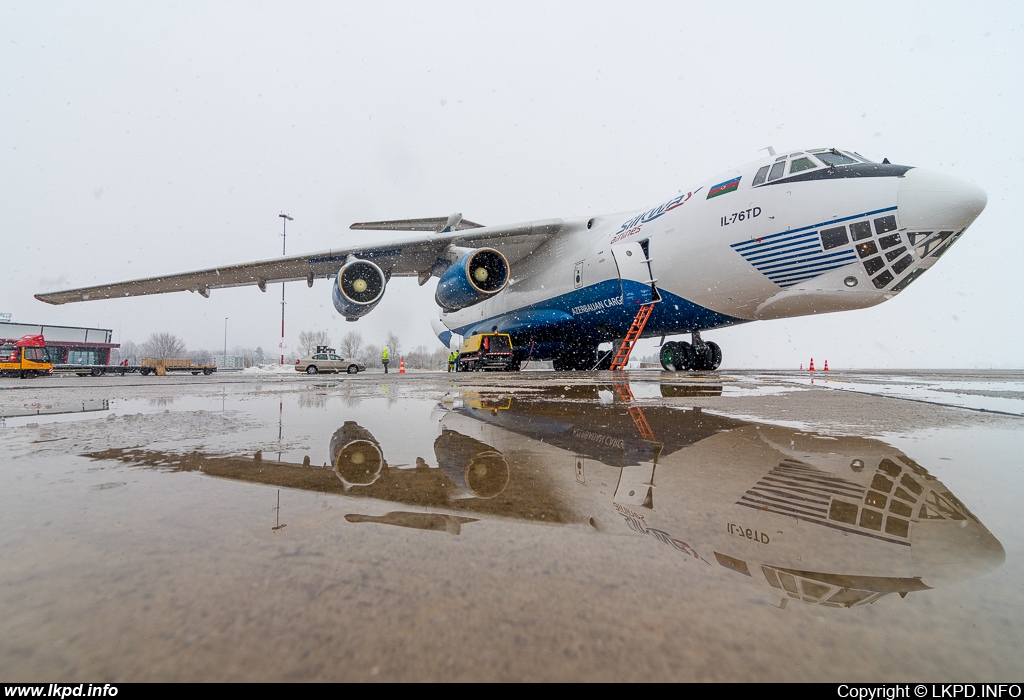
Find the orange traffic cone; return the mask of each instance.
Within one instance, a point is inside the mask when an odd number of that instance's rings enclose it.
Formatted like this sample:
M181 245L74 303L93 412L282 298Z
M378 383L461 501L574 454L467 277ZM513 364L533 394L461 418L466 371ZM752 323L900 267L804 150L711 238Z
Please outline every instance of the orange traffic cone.
M804 366L801 362L800 367L800 371L802 371L804 370Z
M810 360L810 364L808 370L812 372L815 371L814 362L812 357Z
M824 371L829 371L827 358L824 364L823 372Z
M404 357L400 357L400 364L399 373L404 373L406 372L405 367Z

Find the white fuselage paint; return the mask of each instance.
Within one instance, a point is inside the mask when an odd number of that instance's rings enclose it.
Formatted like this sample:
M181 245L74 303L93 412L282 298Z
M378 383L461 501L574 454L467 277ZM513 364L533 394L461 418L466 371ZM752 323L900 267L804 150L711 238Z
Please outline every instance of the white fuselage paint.
M969 182L917 168L859 163L857 169L891 173L883 176L835 176L851 170L822 166L792 175L809 179L790 181L788 173L779 180L751 186L757 172L785 157L772 156L719 175L646 209L588 219L566 220L566 229L512 267L509 287L489 300L440 317L450 330L475 330L526 307L542 308L548 302L570 294L582 301L569 309L576 322L586 324L595 307L616 302L586 294L603 282L617 281L620 275L612 249L646 241L657 289L729 318L724 324L870 307L894 296L902 280L926 270L937 261L932 249L914 250L928 232L953 231L953 241L984 209L986 193ZM787 232L804 235L802 250L788 257L808 256L811 271L821 258L840 254L841 265L793 284L793 278L775 282L766 273L790 263L757 264L790 239ZM895 216L896 226L901 242L883 251L873 220L885 216ZM860 256L849 224L871 222L870 239L878 251ZM824 251L819 231L845 225L850 241ZM644 335L694 331L692 319L683 314ZM895 266L890 283L876 286L873 281ZM735 188L713 196L715 187L739 179ZM877 257L882 271L868 272L863 262ZM632 272L623 275L644 283L640 273ZM790 163L807 153L791 154Z

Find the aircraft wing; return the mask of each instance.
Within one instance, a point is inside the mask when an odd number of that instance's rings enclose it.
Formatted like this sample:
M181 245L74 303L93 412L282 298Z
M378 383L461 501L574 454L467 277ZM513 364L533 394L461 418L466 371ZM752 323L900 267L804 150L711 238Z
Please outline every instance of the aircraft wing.
M207 297L212 289L253 285L265 291L267 284L304 280L311 286L315 278L334 277L350 256L373 261L389 276L418 276L422 285L428 280L436 262L443 257L448 246L480 247L484 245L499 249L513 265L567 226L561 219L553 219L498 226L482 226L458 219L453 225L447 225L456 215L446 218L353 224L353 230L417 230L440 231L382 241L362 241L355 245L308 254L231 265L35 295L38 300L56 305L74 302L186 291L197 292ZM417 228L395 228L400 225L411 226L413 222L420 222Z

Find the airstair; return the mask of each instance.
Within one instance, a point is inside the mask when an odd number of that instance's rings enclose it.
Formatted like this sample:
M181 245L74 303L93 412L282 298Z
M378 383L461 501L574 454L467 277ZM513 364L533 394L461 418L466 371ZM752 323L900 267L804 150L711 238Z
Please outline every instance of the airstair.
M641 306L628 331L625 338L622 343L610 366L610 370L620 370L624 368L628 362L632 350L640 336L653 310L654 302Z
M642 438L646 440L655 441L655 435L641 407L635 403L635 399L627 382L615 382L614 385L618 393L620 398L626 405L629 413Z

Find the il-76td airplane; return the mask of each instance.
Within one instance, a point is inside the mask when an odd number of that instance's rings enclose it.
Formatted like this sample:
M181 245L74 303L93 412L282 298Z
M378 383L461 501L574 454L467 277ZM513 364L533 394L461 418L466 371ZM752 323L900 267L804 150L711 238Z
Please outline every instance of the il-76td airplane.
M702 340L700 332L746 322L864 308L894 297L937 261L986 207L986 192L973 184L935 171L868 160L856 153L829 148L771 156L727 172L642 211L484 227L461 217L354 223L351 229L424 233L387 240L371 239L351 246L314 253L38 295L38 299L53 304L189 290L207 297L212 289L290 281L333 277L332 300L339 313L352 322L370 312L380 301L392 276L416 276L421 285L437 276L435 299L441 310L433 329L446 346L456 336L495 331L511 334L515 350L511 370L527 359L552 359L556 370L581 370L599 367L598 345L626 337L641 308L649 307L641 338L691 333L691 340L662 343L662 366L677 370L714 370L723 358L718 344Z

